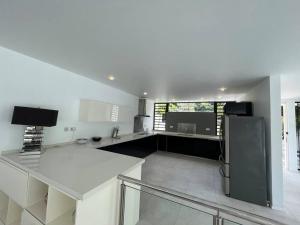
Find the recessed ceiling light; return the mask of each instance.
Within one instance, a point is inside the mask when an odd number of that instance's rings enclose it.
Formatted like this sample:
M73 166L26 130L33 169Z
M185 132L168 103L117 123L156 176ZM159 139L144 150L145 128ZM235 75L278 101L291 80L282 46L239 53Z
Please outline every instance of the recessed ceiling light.
M223 92L228 88L223 87L219 88L219 90Z
M108 79L112 81L116 79L115 78L113 75L108 75Z
M216 98L220 99L224 96L219 96Z
M143 93L145 96L149 94L146 92Z

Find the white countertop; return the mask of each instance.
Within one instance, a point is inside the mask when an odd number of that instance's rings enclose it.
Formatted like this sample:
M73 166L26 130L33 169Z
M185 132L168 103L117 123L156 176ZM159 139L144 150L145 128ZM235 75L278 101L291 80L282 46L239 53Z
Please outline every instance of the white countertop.
M22 159L17 152L8 152L3 154L1 158L29 173L31 176L35 177L44 182L55 187L76 199L84 199L92 194L100 188L107 182L118 176L119 174L123 174L132 169L144 163L144 159L137 158L109 152L98 150L98 148L130 141L152 136L159 134L161 135L185 137L190 138L197 138L211 140L219 140L219 136L181 134L173 132L153 132L148 134L133 134L123 135L118 139L104 138L98 143L91 142L83 145L76 144L58 145L53 145L47 148L45 152L41 154L41 158L26 160Z
M123 174L131 170L144 163L144 159L137 158L94 149L94 148L87 145L72 144L70 145L48 149L43 153L39 159L22 159L17 152L2 155L1 158L18 167L28 172L32 176L58 189L76 199L81 200L88 197L100 189L106 183L117 177L119 174ZM26 160L31 161L30 163L26 163Z

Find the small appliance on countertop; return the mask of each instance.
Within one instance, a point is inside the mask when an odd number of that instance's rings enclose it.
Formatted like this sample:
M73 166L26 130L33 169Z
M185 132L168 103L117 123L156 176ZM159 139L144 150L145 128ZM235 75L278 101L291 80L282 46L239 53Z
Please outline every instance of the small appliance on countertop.
M78 138L77 140L76 138L76 143L79 144L84 144L88 143L88 140L90 139L86 138Z
M92 141L95 142L100 142L102 138L103 137L98 136L94 136L93 138L92 136Z
M114 126L111 137L115 139L119 139L120 137L118 135L119 131L119 127L117 125L115 128Z

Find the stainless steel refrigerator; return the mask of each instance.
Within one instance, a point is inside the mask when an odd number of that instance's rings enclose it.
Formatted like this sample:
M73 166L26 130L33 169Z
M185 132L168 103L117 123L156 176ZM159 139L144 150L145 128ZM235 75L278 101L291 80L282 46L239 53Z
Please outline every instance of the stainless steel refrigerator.
M268 189L267 164L267 154L265 146L265 123L264 118L261 117L226 115L223 121L223 132L225 144L223 156L224 165L223 169L224 173L225 187L225 194L233 198L265 206L269 206Z

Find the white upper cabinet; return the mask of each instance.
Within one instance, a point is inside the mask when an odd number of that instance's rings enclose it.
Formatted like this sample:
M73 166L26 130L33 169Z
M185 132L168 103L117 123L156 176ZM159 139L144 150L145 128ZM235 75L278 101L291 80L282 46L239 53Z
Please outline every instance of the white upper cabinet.
M129 107L116 105L117 104L106 103L95 100L80 100L79 120L83 122L128 122L132 121L133 117L132 112Z
M112 106L111 104L98 101L94 100L80 100L79 120L85 122L100 122L111 121Z

